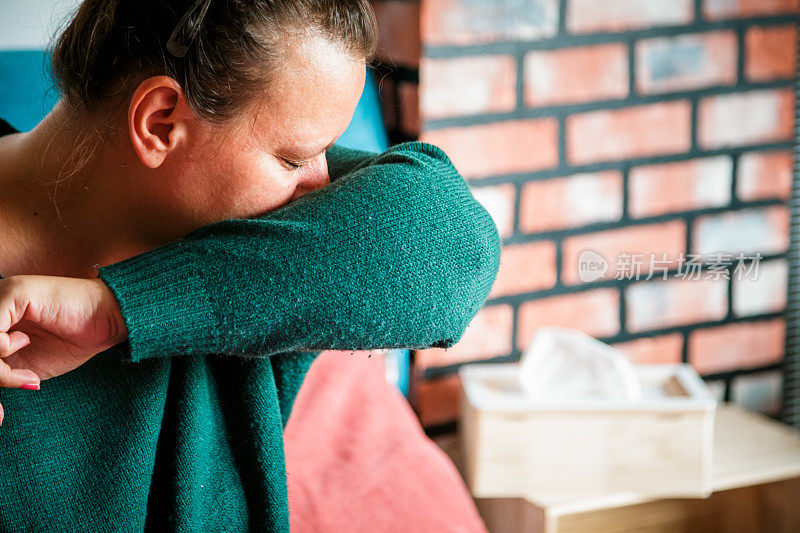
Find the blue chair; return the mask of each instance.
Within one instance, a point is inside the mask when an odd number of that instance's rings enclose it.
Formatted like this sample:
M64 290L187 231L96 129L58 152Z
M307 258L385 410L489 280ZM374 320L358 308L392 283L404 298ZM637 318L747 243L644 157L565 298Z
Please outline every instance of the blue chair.
M0 51L0 116L20 131L30 131L46 116L58 100L59 95L53 84L50 72L49 55L40 49L20 51ZM383 123L377 88L371 71L367 77L365 88L350 125L337 142L342 146L376 152L385 151L388 147L388 139ZM388 380L397 386L407 398L409 393L409 350L388 350L386 358Z

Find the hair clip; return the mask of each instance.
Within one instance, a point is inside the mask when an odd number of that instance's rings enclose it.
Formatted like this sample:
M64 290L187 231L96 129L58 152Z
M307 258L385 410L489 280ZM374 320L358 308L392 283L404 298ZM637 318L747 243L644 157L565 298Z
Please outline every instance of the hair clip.
M184 57L188 51L191 44L198 33L206 13L209 7L211 0L196 0L195 2L180 19L165 45L170 54L176 57ZM188 19L201 5L202 7L197 19L192 26L186 27Z

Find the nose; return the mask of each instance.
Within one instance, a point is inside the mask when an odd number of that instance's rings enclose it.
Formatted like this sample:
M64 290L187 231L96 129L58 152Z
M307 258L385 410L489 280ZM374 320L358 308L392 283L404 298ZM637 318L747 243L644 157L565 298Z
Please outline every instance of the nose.
M327 186L330 182L326 157L324 152L304 167L300 172L301 175L294 193L291 199L292 201L309 192Z

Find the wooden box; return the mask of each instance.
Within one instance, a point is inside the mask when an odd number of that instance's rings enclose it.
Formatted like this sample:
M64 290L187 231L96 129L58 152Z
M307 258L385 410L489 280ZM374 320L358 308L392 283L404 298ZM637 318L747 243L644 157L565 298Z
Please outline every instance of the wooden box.
M748 411L732 404L720 404L715 414L712 484L713 492L709 498L654 498L634 493L608 493L577 490L567 497L550 497L541 494L536 499L514 498L478 498L476 504L488 530L494 533L661 533L670 532L693 533L800 533L800 507L797 502L800 491L800 431L761 414ZM446 442L443 448L459 467L463 466L460 441L455 437Z
M532 401L519 386L516 363L463 365L459 370L462 386L460 436L464 452L464 476L473 496L479 498L535 497L537 493L553 495L574 493L577 489L595 491L625 491L660 497L707 497L711 492L711 472L713 427L716 402L692 367L686 364L634 366L642 388L642 399L637 402L624 402L599 399L552 403Z

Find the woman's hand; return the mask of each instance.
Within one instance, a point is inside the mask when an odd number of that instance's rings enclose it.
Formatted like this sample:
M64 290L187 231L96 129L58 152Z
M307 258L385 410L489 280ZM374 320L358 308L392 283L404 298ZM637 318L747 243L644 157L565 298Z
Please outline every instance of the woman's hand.
M97 354L127 339L127 330L117 302L111 290L101 279L87 279L34 275L19 275L0 280L0 387L15 387L38 388L38 381L55 377L73 370Z

